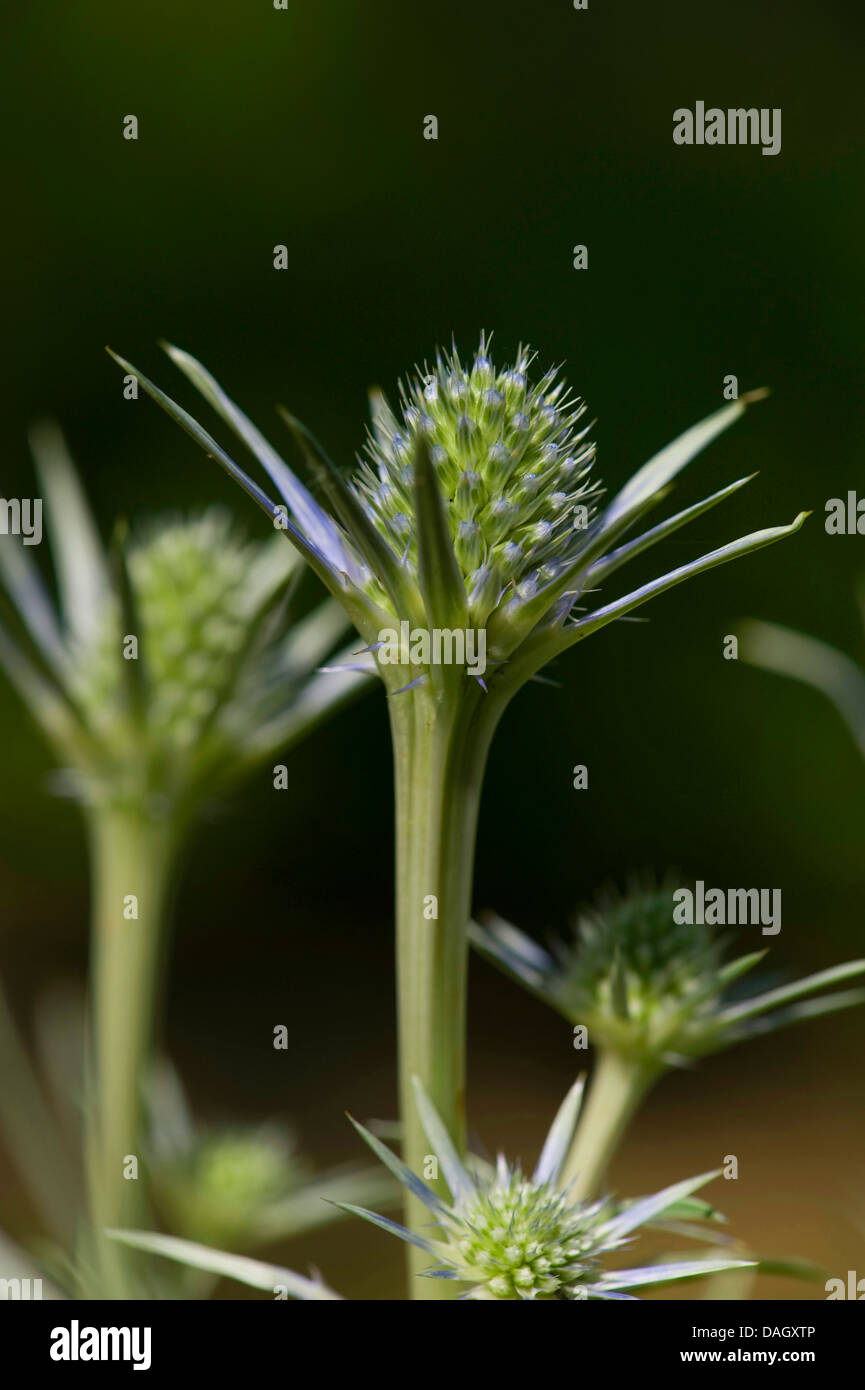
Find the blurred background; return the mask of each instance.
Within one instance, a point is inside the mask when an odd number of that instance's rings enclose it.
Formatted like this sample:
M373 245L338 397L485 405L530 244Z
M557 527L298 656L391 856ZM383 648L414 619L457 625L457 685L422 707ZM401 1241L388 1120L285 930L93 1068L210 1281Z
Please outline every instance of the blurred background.
M598 420L599 472L614 490L656 448L721 404L724 375L773 394L686 472L675 497L680 506L757 469L752 485L628 573L627 586L746 532L815 511L798 537L680 588L652 606L650 623L612 626L557 664L557 687L530 685L509 710L493 748L480 827L475 900L539 934L564 928L574 905L635 870L676 868L709 884L782 887L785 925L771 946L774 966L801 973L864 953L865 769L836 713L812 691L722 658L723 639L749 614L798 627L865 659L857 589L865 577L865 540L824 533L825 500L865 486L861 376L865 283L861 90L865 14L847 3L600 4L578 13L568 0L406 6L391 0L341 0L277 12L269 1L91 3L6 9L2 21L4 331L2 341L3 496L34 495L25 430L46 413L62 423L106 533L114 517L225 503L259 536L268 524L213 464L147 400L123 401L121 375L102 350L109 342L189 406L195 397L156 346L163 336L199 355L278 446L284 443L273 403L289 404L348 466L362 443L368 385L385 387L452 337L466 354L486 327L498 362L528 340L544 364L559 362ZM294 791L275 793L265 772L201 827L183 885L165 1001L164 1038L204 1119L289 1119L316 1164L361 1157L343 1113L390 1118L395 1112L391 764L383 694L377 690L304 744L289 761ZM782 1033L665 1080L632 1130L613 1172L621 1189L640 1193L739 1155L740 1180L712 1193L754 1249L821 1260L833 1275L865 1274L865 1147L860 1012ZM88 894L82 824L75 806L50 795L50 755L8 686L0 681L0 972L25 1023L40 994L84 980ZM532 1160L575 1066L570 1027L479 961L472 962L470 1123L485 1145ZM314 1261L344 1294L390 1297L401 1288L398 1244L356 1222L284 1248L294 1268ZM696 103L782 108L783 149L675 147L671 113ZM823 1289L763 1278L759 1297L823 1298ZM589 790L572 790L573 764L589 766ZM275 1024L288 1025L289 1051L272 1050ZM588 246L588 271L571 267L576 243ZM125 115L138 116L139 140L122 139ZM438 116L439 140L422 139L425 115ZM273 270L274 245L288 246L289 269Z

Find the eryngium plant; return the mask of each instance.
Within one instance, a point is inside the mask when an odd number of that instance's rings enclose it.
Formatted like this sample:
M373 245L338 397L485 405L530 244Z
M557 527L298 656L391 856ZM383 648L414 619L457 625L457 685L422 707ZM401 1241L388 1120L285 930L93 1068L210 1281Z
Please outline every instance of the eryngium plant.
M593 1202L578 1201L563 1171L581 1104L582 1081L575 1082L560 1108L531 1177L500 1154L494 1168L463 1163L441 1119L420 1083L416 1081L416 1103L430 1146L440 1165L451 1196L445 1201L363 1126L352 1120L360 1135L388 1168L428 1210L424 1231L410 1230L368 1210L348 1204L339 1204L420 1250L434 1262L420 1274L466 1285L461 1297L474 1300L603 1300L633 1298L626 1290L753 1266L752 1260L709 1258L610 1271L604 1268L604 1258L627 1245L640 1228L669 1214L718 1173L706 1173L625 1205L606 1199Z
M217 512L153 525L130 537L118 528L110 553L104 550L82 489L57 429L47 425L34 432L32 443L46 510L60 601L56 609L29 550L11 536L0 542L0 662L47 738L63 770L63 785L82 805L89 829L93 880L92 975L96 1101L89 1106L88 1173L94 1226L128 1224L141 1213L143 1183L123 1180L124 1155L140 1154L141 1088L150 1048L158 970L168 906L181 850L203 804L275 755L281 754L359 689L367 678L357 669L337 678L317 671L347 626L341 608L330 599L294 626L287 626L285 607L303 565L275 536L269 544L247 542L227 517ZM103 1296L130 1292L115 1269Z
M242 486L296 547L342 605L375 658L388 692L395 765L400 1086L405 1157L420 1168L426 1143L410 1080L417 1073L461 1149L465 1142L465 1007L467 936L477 817L486 756L498 721L512 696L548 662L591 634L685 580L792 534L805 517L740 538L604 604L596 592L619 568L738 490L744 478L626 541L624 537L664 497L681 469L761 394L741 396L689 430L644 465L613 499L602 504L581 402L570 396L554 370L531 382L532 355L523 349L506 369L494 368L483 337L470 366L454 350L402 386L398 414L376 394L365 458L352 478L343 476L308 430L286 410L281 415L323 501L318 501L209 373L186 353L169 347L169 355L265 469L282 499L277 504L189 414L122 358L121 365ZM417 665L391 664L390 632L428 635L484 631L486 670L427 657L419 644ZM422 1203L408 1198L409 1225L423 1221Z
M727 943L709 924L675 922L672 879L665 887L645 888L621 897L612 893L576 914L569 940L554 940L547 951L509 922L490 914L483 925L470 924L471 941L483 954L575 1025L583 1026L596 1053L596 1071L565 1171L579 1197L593 1196L600 1190L605 1171L632 1115L656 1080L669 1068L684 1066L741 1041L865 1001L865 989L853 989L813 998L821 990L865 975L865 960L853 961L774 988L743 989L738 982L766 957L766 949L725 961Z

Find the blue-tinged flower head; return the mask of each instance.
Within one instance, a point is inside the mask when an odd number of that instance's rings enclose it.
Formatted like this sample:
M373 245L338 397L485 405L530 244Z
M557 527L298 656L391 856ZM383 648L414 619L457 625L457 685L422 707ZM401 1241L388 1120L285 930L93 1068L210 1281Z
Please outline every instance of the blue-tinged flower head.
M609 892L594 905L577 911L570 935L545 949L510 923L491 915L483 925L472 923L469 936L476 948L572 1022L586 1027L590 1044L616 1053L654 1073L775 1028L865 1001L865 990L857 989L809 999L824 987L865 976L865 960L854 961L773 989L744 993L736 983L767 955L762 950L724 961L728 941L710 924L677 922L671 878L664 886L639 888L623 896Z
M433 1152L451 1192L451 1202L444 1202L375 1137L355 1121L355 1128L396 1177L427 1206L430 1213L429 1235L410 1231L370 1211L343 1202L339 1205L428 1252L434 1262L426 1275L454 1280L466 1286L463 1296L472 1300L615 1299L631 1297L625 1290L748 1266L752 1261L722 1259L692 1260L633 1269L605 1270L605 1258L623 1248L641 1228L670 1214L717 1174L705 1174L626 1205L607 1198L592 1202L576 1201L561 1176L579 1115L582 1087L581 1080L570 1089L553 1123L532 1176L500 1156L494 1168L478 1162L462 1163L435 1109L418 1081L416 1085L418 1108Z
M56 608L32 554L13 536L0 539L0 661L65 763L67 788L88 805L137 803L160 815L193 810L199 798L222 789L246 770L286 747L365 681L360 669L336 678L316 672L346 630L345 614L331 598L290 627L285 608L302 567L298 556L277 537L250 543L228 515L215 508L190 518L168 517L132 531L118 527L110 553L105 551L64 443L54 427L41 427L32 437L47 514L59 599Z
M168 348L169 355L264 468L282 499L276 503L196 420L125 360L115 360L231 475L282 530L343 606L371 650L382 651L382 632L400 624L430 632L476 629L484 631L486 674L429 661L413 680L377 655L378 668L391 693L431 683L437 695L459 695L467 686L498 692L503 702L558 653L682 581L789 535L804 522L803 512L789 525L758 531L718 548L622 596L599 604L597 592L620 567L728 497L749 480L743 478L623 542L623 537L663 498L685 465L765 392L749 393L727 404L655 455L604 505L583 405L553 370L537 370L532 356L521 348L510 366L494 366L484 335L469 367L454 349L404 384L396 413L378 392L372 398L372 427L359 471L344 475L295 415L280 411L319 496L309 489L201 364L181 349Z
M483 336L471 367L463 365L456 350L436 357L435 367L401 384L399 416L378 397L364 462L353 486L375 525L400 558L420 593L421 582L414 488L414 463L419 447L428 449L445 509L448 530L473 621L484 625L505 596L532 595L579 553L595 511L601 484L592 475L595 452L584 417L586 405L570 394L555 370L544 372L535 383L529 379L535 355L520 347L514 364L498 370L488 357L488 345ZM376 601L387 607L388 595L373 575L370 580Z

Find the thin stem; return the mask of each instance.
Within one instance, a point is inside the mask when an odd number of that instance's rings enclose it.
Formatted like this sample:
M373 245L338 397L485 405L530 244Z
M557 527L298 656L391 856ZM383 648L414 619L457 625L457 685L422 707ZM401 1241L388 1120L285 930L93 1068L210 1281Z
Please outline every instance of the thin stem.
M87 1115L87 1160L90 1201L102 1297L131 1297L130 1260L120 1247L100 1236L105 1227L144 1225L146 1209L141 1138L142 1088L152 1043L158 978L168 897L176 848L176 829L171 823L154 821L136 807L97 809L90 818L94 891L92 934L94 1089ZM130 1158L138 1161L138 1177L131 1177Z
M574 1184L571 1190L576 1200L590 1200L600 1195L609 1164L632 1117L656 1078L657 1071L605 1048L599 1054L589 1092L563 1173L563 1182Z
M449 1196L443 1182L430 1176L430 1146L416 1112L412 1078L419 1076L460 1152L465 1151L466 1121L465 1087L467 939L477 822L484 766L501 707L490 698L471 691L457 706L444 703L423 689L390 696L396 783L397 946L399 1077L404 1161L444 1197ZM411 1297L426 1299L449 1297L446 1281L411 1277ZM410 1195L406 1205L406 1224L412 1229L429 1234L430 1212ZM410 1246L410 1273L430 1266L430 1257Z

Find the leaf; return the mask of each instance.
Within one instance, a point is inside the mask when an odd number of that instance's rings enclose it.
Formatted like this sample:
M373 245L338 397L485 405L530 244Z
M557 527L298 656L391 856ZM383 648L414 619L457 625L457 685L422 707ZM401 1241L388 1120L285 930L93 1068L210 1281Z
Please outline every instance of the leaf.
M291 1297L305 1301L341 1301L341 1296L330 1289L319 1279L310 1279L285 1268L221 1251L181 1238L143 1231L107 1229L105 1234L124 1245L160 1256L237 1281L246 1285L272 1293L282 1285Z
M307 735L338 708L352 700L368 689L375 674L366 669L354 670L344 669L338 672L317 673L307 680L294 697L288 710L256 728L254 732L245 738L242 745L243 762L238 761L232 775L237 776L278 752L286 752L299 740Z
M282 406L277 409L303 453L308 465L370 570L383 586L390 597L396 612L411 611L411 592L397 556L371 520L358 497L306 426Z
M737 1269L754 1268L756 1262L752 1260L728 1259L721 1260L698 1260L671 1262L666 1264L613 1272L603 1276L595 1282L594 1289L614 1291L672 1282Z
M334 1204L336 1200L345 1201L352 1200L365 1206L372 1202L393 1205L399 1192L385 1171L377 1166L361 1168L340 1168L324 1173L287 1198L275 1202L256 1217L252 1231L254 1239L261 1242L280 1240L322 1227L342 1218L345 1212Z
M141 659L121 661L123 687L133 721L142 729L146 726L149 704L149 667L146 635L138 608L136 595L129 571L127 548L128 527L124 521L118 521L114 528L110 550L111 579L119 603L123 633L138 635Z
M572 1141L582 1102L585 1080L581 1075L569 1090L557 1113L546 1139L534 1173L534 1181L541 1183L556 1183Z
M378 1158L397 1179L402 1184L432 1212L438 1214L446 1210L446 1206L436 1194L400 1159L366 1128L349 1115L348 1117L355 1130Z
M507 973L539 992L545 984L547 976L555 971L555 963L550 955L529 937L512 924L492 913L487 913L483 925L471 920L469 924L468 933L471 944L495 964L505 969Z
M591 566L587 576L587 584L599 584L618 568L715 506L735 493L757 475L753 474L748 477L739 480L716 492L707 498L683 510L608 554Z
M440 1161L444 1176L454 1200L474 1198L476 1190L473 1180L461 1162L454 1145L420 1079L414 1076L413 1085L419 1117L434 1151Z
M429 628L447 628L464 626L466 620L468 603L461 573L457 562L445 503L427 440L423 434L419 434L416 441L413 460L413 481L418 553L418 576Z
M227 422L265 469L301 528L334 567L348 572L355 581L358 577L336 526L277 452L201 363L189 354L167 343L162 343L164 350L219 415Z
M801 511L791 524L757 531L725 545L646 584L622 598L601 608L566 628L559 639L558 650L562 650L684 581L792 535L799 530L809 513Z
M629 1234L656 1217L664 1214L682 1200L717 1177L721 1169L703 1173L697 1177L674 1184L659 1192L637 1200L611 1218L604 1228L604 1235L615 1239Z
M32 1259L30 1255L13 1242L4 1232L0 1231L0 1279L38 1279L41 1283L40 1297L44 1300L65 1300L65 1295L53 1283L42 1275L40 1268Z
M717 1017L719 1024L728 1025L753 1017L779 1005L787 1004L810 995L827 986L838 984L865 974L865 960L857 960L833 967L759 995L750 998L736 1005L724 1009Z
M51 538L52 552L65 622L70 631L84 642L89 642L99 630L105 608L109 582L108 568L95 521L60 429L51 422L41 422L30 431L29 442L47 505L47 521Z
M29 642L36 648L40 664L45 666L52 681L61 684L68 674L68 657L55 611L32 556L17 538L5 538L0 547L0 575L20 624L25 628Z
M634 474L605 510L603 520L605 526L641 505L660 489L666 487L693 458L743 414L748 404L760 399L766 392L756 391L742 396L736 401L724 406L687 430L655 455Z
M807 683L828 697L847 724L861 752L865 757L865 673L848 657L822 641L770 623L751 620L742 625L740 632L740 657L748 663Z
M296 547L303 557L329 590L342 600L354 622L359 622L360 603L350 601L345 586L350 581L350 571L356 568L347 557L341 568L335 567L329 555L303 533L247 474L234 461L222 448L192 417L131 364L108 348L111 357L127 372L135 376L142 387L181 428L238 483Z
M865 990L860 989L843 992L812 1000L806 1000L769 1014L733 1026L729 1040L733 1042L767 1034L794 1023L806 1021L865 1003Z
M402 1240L406 1243L414 1245L428 1253L435 1254L435 1247L434 1243L398 1224L365 1208L348 1203L334 1202L334 1205L346 1212L360 1217Z

